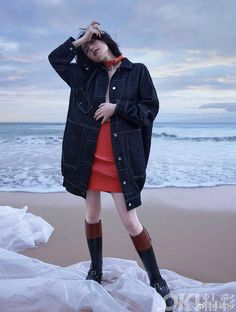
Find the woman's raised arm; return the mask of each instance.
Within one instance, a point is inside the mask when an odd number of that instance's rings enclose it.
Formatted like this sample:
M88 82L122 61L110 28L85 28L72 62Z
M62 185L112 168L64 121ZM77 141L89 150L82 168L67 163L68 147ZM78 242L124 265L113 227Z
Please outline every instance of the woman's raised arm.
M56 48L48 55L48 59L50 63L54 69L63 80L71 87L77 83L83 76L83 72L81 68L79 67L77 63L71 63L75 56L78 52L77 47L78 49L79 45L83 43L83 39L81 38L76 40L72 37L70 37L70 38ZM74 45L73 42L77 42Z
M78 48L90 40L94 34L97 36L102 36L99 27L100 23L94 21L88 25L84 34L82 37L76 40L72 36L68 39L62 44L55 49L48 55L48 59L50 63L55 70L62 79L71 87L77 83L83 75L83 71L86 66L86 62L90 60L85 59L85 55ZM81 62L75 63L71 63L76 54L78 58L79 58ZM85 66L81 66L81 64L85 65Z

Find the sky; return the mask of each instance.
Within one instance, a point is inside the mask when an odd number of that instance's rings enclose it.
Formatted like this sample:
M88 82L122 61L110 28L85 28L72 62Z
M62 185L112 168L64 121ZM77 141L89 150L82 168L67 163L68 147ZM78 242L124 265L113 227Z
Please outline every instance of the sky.
M204 119L219 117L223 120L236 120L236 29L235 25L236 15L236 0L127 0L112 1L104 0L30 0L6 1L0 0L0 122L65 122L68 107L70 88L56 73L48 61L48 54L71 36L76 39L80 26L85 28L94 20L101 24L101 28L108 32L118 43L121 51L130 61L144 63L148 68L152 77L160 103L160 117L184 115L189 116L200 116Z

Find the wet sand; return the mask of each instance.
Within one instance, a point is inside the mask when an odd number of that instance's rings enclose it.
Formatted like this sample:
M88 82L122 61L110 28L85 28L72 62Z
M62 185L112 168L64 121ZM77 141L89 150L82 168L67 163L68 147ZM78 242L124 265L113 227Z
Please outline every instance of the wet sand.
M168 269L185 276L207 282L227 282L236 280L236 251L235 247L236 235L236 186L221 186L217 187L187 188L162 188L142 189L142 205L136 208L140 221L148 230L151 237L158 264L161 269ZM84 231L85 199L66 192L60 193L0 192L0 205L21 208L28 205L28 211L42 217L52 225L55 229L47 244L38 248L21 252L22 254L61 266L67 266L81 261L90 260ZM142 268L143 267L126 230L122 224L111 195L102 191L102 200L103 248L103 256L136 260Z

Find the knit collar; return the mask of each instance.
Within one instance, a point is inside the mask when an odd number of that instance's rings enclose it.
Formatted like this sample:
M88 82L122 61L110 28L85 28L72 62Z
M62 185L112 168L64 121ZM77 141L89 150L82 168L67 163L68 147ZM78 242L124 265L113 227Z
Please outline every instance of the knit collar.
M105 67L109 67L118 63L125 58L123 55L121 55L119 56L114 59L109 61L103 62L103 64Z

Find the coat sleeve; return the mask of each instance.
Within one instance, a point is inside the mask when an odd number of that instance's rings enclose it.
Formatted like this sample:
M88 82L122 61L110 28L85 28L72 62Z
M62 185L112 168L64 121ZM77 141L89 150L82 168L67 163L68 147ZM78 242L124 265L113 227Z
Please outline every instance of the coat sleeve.
M71 87L76 84L76 81L78 83L84 75L82 70L78 64L76 63L71 63L77 53L78 56L78 49L71 43L75 40L73 37L69 37L66 41L55 49L48 55L48 59L50 63L54 69L63 80Z
M128 120L141 126L149 126L154 120L159 110L159 102L158 98L152 79L148 70L146 66L143 63L140 72L139 82L138 86L139 96L137 100L133 101L119 99L116 103L116 108L114 113Z

